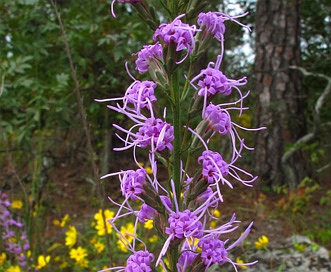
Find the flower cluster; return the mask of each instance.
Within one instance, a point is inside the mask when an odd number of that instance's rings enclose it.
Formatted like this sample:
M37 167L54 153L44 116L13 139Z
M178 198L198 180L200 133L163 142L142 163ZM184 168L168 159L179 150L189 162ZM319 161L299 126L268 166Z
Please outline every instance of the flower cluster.
M38 264L34 268L41 269L49 263L52 268L56 267L60 270L78 270L78 271L104 268L107 261L104 257L105 257L107 253L105 249L108 245L105 236L114 233L111 225L104 221L104 218L112 218L116 213L107 209L100 209L92 215L91 220L90 228L83 232L71 222L71 219L68 214L64 215L60 220L53 220L53 225L63 228L59 231L64 232L64 241L53 244L48 250L54 257L44 256L42 255L38 257ZM116 241L119 236L117 233L113 235L115 247L117 242L117 248L112 248L112 254L128 251L126 247L121 241ZM127 232L133 232L134 227L131 222L121 227L121 231L124 236L128 237Z
M87 249L83 248L80 245L79 247L71 249L69 253L71 259L75 260L76 264L82 267L88 267L88 260L85 258L88 256L88 252Z
M77 236L77 231L75 227L76 226L69 226L69 230L66 232L65 237L66 235L65 241L65 245L71 248L73 246L76 244Z
M23 223L19 219L15 219L13 213L9 210L12 204L8 199L6 194L0 191L0 227L1 237L5 246L5 250L15 258L20 268L25 269L29 269L31 261L29 258L30 252L29 253L30 246L26 232L25 232Z
M232 21L249 30L248 26L241 24L237 19L247 14L232 17L220 12L196 13L196 24L185 21L186 17L185 13L178 16L171 22L161 24L156 28L153 36L154 44L146 45L138 52L132 55L136 57L135 66L139 74L149 73L152 79L141 81L132 76L126 62L126 69L133 82L127 89L123 97L95 100L99 102L110 102L108 108L129 118L131 124L130 128L113 124L118 131L116 135L125 146L114 148L115 152L132 149L135 169L127 169L105 175L101 179L118 176L124 201L120 204L109 196L109 201L119 209L109 217L108 222L119 238L119 246L123 252L130 252L126 265L102 270L135 271L152 271L160 264L165 271L184 271L198 269L205 271L212 265L230 263L236 271L239 266L251 265L256 262L247 263L231 261L228 253L246 238L252 226L252 222L240 237L229 245L229 240L222 237L236 230L240 221L236 220L235 215L226 223L220 226L209 222L219 218L218 206L223 200L220 187L226 185L233 189L232 183L236 181L249 187L258 178L235 165L244 150L253 150L245 144L238 130L254 131L265 128L247 129L232 121L230 112L236 111L240 113L249 108L242 106L249 93L243 94L239 88L247 83L246 77L237 80L228 78L220 69L224 51L225 21ZM221 45L221 52L217 57L216 62L211 62L195 76L191 74L196 67L198 56L208 48L210 39L216 39ZM154 228L163 244L159 254L151 254L139 236L138 228L142 223L148 229ZM232 154L228 156L209 149L208 144L215 133L228 137ZM149 173L137 160L137 149L147 150ZM219 101L225 96L231 96L234 89L236 97L233 102L213 104L214 97ZM182 79L178 79L180 68L183 63L190 66L188 74L182 74ZM131 218L135 221L119 228L118 223L120 218ZM167 168L169 176L159 175L159 168ZM119 1L143 6L145 1ZM189 166L193 158L200 167L196 170ZM188 6L191 18L194 13L192 6ZM190 107L187 102L193 99Z
M196 238L200 238L202 235L202 224L201 222L197 220L197 216L192 213L188 210L186 210L182 212L173 212L169 215L168 222L169 227L165 227L165 233L173 237L172 238L172 239L179 238L177 239L182 239L185 237L189 237L191 236Z
M95 229L97 230L97 234L100 236L105 236L107 231L108 234L112 232L112 228L111 225L108 224L105 226L102 214L102 210L100 209L94 216L95 221L96 219ZM104 213L105 218L111 218L114 216L114 212L111 211L106 209L106 210L103 211Z
M258 238L258 239L255 243L255 245L258 250L265 249L266 249L269 243L269 241L268 237L267 237L264 235L262 235L262 236Z
M130 272L141 271L145 271L147 272L152 271L151 267L151 263L154 259L154 255L152 254L147 251L138 251L136 252L128 258L127 262L126 271Z
M160 43L158 41L156 44L152 45L145 45L140 51L132 55L137 55L138 57L135 63L136 63L136 70L138 70L140 74L147 73L150 65L150 62L155 62L157 65L160 59L161 61L163 54L163 49Z

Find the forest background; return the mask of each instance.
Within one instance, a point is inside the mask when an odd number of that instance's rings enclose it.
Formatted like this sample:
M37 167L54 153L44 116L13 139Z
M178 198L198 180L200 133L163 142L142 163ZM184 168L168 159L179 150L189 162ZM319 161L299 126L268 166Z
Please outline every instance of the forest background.
M107 195L120 196L116 179L111 183L101 183L98 178L107 173L124 168L129 164L131 153L118 155L111 148L119 145L112 123L116 122L125 127L126 122L121 115L109 111L104 104L94 102L96 98L120 97L129 85L130 79L124 68L123 62L136 59L131 54L150 42L153 33L133 11L130 5L116 4L116 19L111 16L109 9L110 2L102 0L56 1L57 7L64 26L66 37L62 33L54 8L50 1L26 0L9 1L1 0L0 8L0 190L6 193L11 201L22 199L23 209L16 212L24 218L35 255L50 254L66 231L54 225L54 220L59 220L68 214L81 233L89 232L90 221L100 208L109 209L111 205L107 201ZM280 239L276 235L263 230L264 222L275 220L283 225L284 235L302 233L331 249L331 225L330 221L331 189L330 177L331 173L330 142L331 122L330 100L331 84L331 3L326 0L283 0L271 5L267 0L225 1L210 1L206 10L218 9L233 16L249 10L250 14L242 20L252 27L252 33L246 33L234 24L227 30L226 57L222 69L231 78L238 78L243 74L247 74L252 95L248 104L252 110L245 114L242 123L245 127L268 126L268 131L259 132L256 138L244 137L257 150L246 155L242 164L260 177L253 190L245 190L239 199L234 195L221 213L239 208L243 215L248 213L256 217L258 233L267 235L273 239ZM227 150L221 139L212 143L218 150ZM201 58L201 64L214 57L217 47L215 43L215 53L211 50L205 58ZM70 56L77 78L73 78L68 56ZM144 164L147 156L142 152L139 159ZM250 211L238 207L250 205ZM68 43L69 53L64 42Z

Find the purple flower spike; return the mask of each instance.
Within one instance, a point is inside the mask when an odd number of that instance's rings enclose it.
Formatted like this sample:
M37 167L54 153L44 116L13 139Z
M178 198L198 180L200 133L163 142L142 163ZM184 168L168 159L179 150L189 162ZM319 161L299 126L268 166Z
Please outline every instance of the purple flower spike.
M200 27L205 27L207 31L211 33L218 41L222 42L224 41L224 37L225 29L224 21L229 20L236 22L236 23L250 31L252 30L248 27L249 26L243 24L236 20L236 18L238 18L243 17L247 15L247 13L240 15L232 17L226 14L219 12L208 12L206 13L200 13L198 17L198 21L197 22Z
M158 118L157 119L153 118L148 118L143 125L139 130L136 135L137 139L136 140L140 147L145 148L149 146L153 145L155 149L161 151L167 148L172 151L173 147L171 143L174 138L174 133L173 126L165 122Z
M176 51L181 51L186 49L189 55L195 50L195 46L194 35L197 30L195 25L191 26L188 24L184 23L179 19L185 16L185 13L173 19L175 20L171 23L167 24L163 23L159 27L155 32L153 38L155 42L158 36L164 44L168 45L172 42L176 44ZM187 57L186 55L182 61Z
M130 103L134 105L134 109L138 112L140 112L140 108L146 108L150 110L151 104L157 100L154 94L154 89L155 89L157 85L152 81L140 81L136 80L133 84L130 85L126 92L124 96L124 108L127 103Z
M120 106L117 102L116 107L109 105L109 108L126 115L135 121L135 118L141 118L142 115L140 111L141 108L145 108L149 110L152 115L152 103L158 100L157 99L154 94L154 91L157 85L154 81L140 81L136 79L130 74L127 63L125 65L128 74L134 81L127 89L123 97L103 99L95 99L95 101L100 102L118 101L123 100L123 106ZM128 106L128 104L133 105L133 108Z
M140 51L132 55L137 55L138 57L135 63L136 63L136 70L138 70L140 74L146 73L148 70L149 66L149 62L155 60L155 58L161 59L163 54L161 43L160 45L158 41L156 44L152 45L145 45Z
M207 238L203 238L199 241L198 246L202 249L201 258L204 264L209 268L212 264L217 263L220 265L222 265L228 261L227 255L227 251L224 246L224 242L214 238L215 237L205 237Z
M202 153L202 154L203 155L198 158L198 163L203 165L202 166L203 170L202 171L202 175L207 179L208 183L213 183L219 180L228 175L229 171L229 165L224 161L222 157L219 153L208 150L207 150Z
M232 93L232 89L235 88L238 92L241 98L243 99L243 96L241 92L238 87L247 84L247 79L248 78L244 77L238 80L228 79L219 69L221 64L222 58L222 54L218 55L216 63L210 62L207 68L200 71L200 73L191 80L191 85L198 91L198 95L204 97L204 104L202 112L204 112L208 98L215 95L219 93L219 94L228 95ZM193 83L198 80L198 87L194 86Z
M126 114L134 121L138 123L129 130L127 130L115 124L112 125L121 131L126 133L127 135L125 139L120 136L121 135L116 134L116 136L124 142L125 146L121 148L114 148L115 151L120 151L128 149L132 147L139 147L144 148L151 147L150 151L152 155L155 151L161 151L167 148L171 151L173 150L173 146L171 143L174 139L174 127L158 118L153 117L147 118L141 115L141 116L136 115L126 112L121 108L116 108L111 106L107 106L116 111ZM133 129L139 127L138 131L136 133L132 132ZM143 119L141 122L138 118Z
M200 79L197 85L201 88L200 89L198 93L199 96L214 95L218 93L221 93L225 95L229 95L231 92L231 87L228 83L228 79L227 78L222 72L217 69L213 68L206 68L208 69L201 70L200 74L203 78L201 81Z
M184 251L180 256L176 265L177 267L177 271L185 271L187 267L187 266L191 265L194 260L198 254L190 251Z
M197 216L193 214L188 210L183 211L185 212L172 212L169 217L168 222L170 227L166 227L165 233L169 235L172 235L172 239L177 238L181 239L186 238L192 236L196 238L201 238L202 234L203 227L201 222L197 220Z
M156 210L148 205L144 203L143 205L142 205L137 217L140 222L146 222L148 220L153 219L153 217L156 212Z
M220 133L221 135L229 134L231 130L231 118L228 112L220 107L221 106L216 106L211 103L206 107L203 118L209 122L209 126L207 129L209 128Z
M206 202L212 195L213 197L213 190L209 187L207 187L207 189L197 197L196 201L201 202Z
M222 266L223 265L228 262L234 267L235 271L239 271L236 266L243 265L247 266L256 264L258 261L249 262L251 263L238 264L232 261L228 256L228 252L241 243L248 235L253 224L252 222L236 241L226 248L225 247L226 242L219 240L219 236L223 234L231 232L238 228L237 226L233 226L233 223L238 223L240 222L235 220L234 214L230 221L222 226L216 229L207 231L210 232L199 240L198 247L200 247L202 251L201 256L202 261L206 266L206 272L211 265L216 263Z
M152 271L151 264L154 260L154 255L146 250L144 251L140 250L131 255L127 260L127 264L125 270L127 272L148 272Z
M198 17L198 25L202 27L205 26L207 31L211 33L216 39L222 42L223 40L223 36L225 32L224 18L222 16L218 16L215 12L209 12L207 13L200 13Z
M160 196L160 198L163 204L163 205L167 208L165 209L172 210L172 204L170 198L166 196Z
M146 181L146 177L147 173L144 169L139 169L135 171L131 170L126 171L121 179L121 187L122 195L126 197L130 197L133 201L138 199L137 196L143 192L143 185L144 185Z
M202 237L203 233L203 226L199 219L200 219L197 215L193 213L188 210L181 212L180 211L174 212L172 211L169 216L168 221L169 227L166 226L165 233L169 235L168 239L164 243L163 247L160 252L159 256L156 262L156 267L160 263L161 259L165 254L168 249L170 242L176 238L178 239L182 239L186 238L186 241L189 237L198 238ZM178 208L178 205L175 206Z

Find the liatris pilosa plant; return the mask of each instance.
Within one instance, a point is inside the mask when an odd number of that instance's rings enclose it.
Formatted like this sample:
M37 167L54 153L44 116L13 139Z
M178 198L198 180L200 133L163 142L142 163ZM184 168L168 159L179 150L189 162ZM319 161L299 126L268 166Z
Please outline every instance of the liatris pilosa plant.
M229 252L246 238L252 228L252 222L236 241L231 243L225 238L227 234L237 229L239 224L234 213L229 222L217 227L210 227L210 222L215 218L212 211L218 209L219 203L223 202L222 186L226 185L232 189L235 180L250 188L257 177L235 165L242 155L243 150L251 150L240 135L239 130L255 131L264 128L248 129L234 123L230 116L235 111L240 116L248 108L243 105L249 92L243 94L239 88L247 83L246 76L239 79L230 79L219 69L224 55L224 37L226 21L238 24L247 30L251 29L238 21L247 13L233 17L221 12L201 12L208 1L159 1L173 20L159 25L153 5L153 1L143 0L128 1L118 0L132 4L154 31L153 39L154 44L144 45L141 50L132 55L136 57L135 68L138 73L135 78L129 68L130 64L126 63L125 67L133 82L127 89L123 97L95 100L99 102L110 102L108 108L129 118L132 124L130 128L114 124L118 131L117 136L124 145L113 150L120 151L132 149L136 169L126 169L105 175L102 179L118 176L124 202L119 203L109 196L110 202L119 208L108 221L117 233L120 240L130 253L125 265L102 270L135 271L154 271L160 267L166 271L206 271L213 265L230 263L236 272L239 266L254 265L256 261L245 263L231 260ZM150 252L146 245L138 235L139 223L152 220L159 239L163 243L157 252ZM225 135L228 139L232 154L222 154L210 149L209 144L215 134ZM220 51L215 62L211 62L205 67L198 67L200 58L209 48L213 39L219 43ZM119 230L118 223L120 218L128 218L134 221L134 234L123 235ZM137 149L148 149L148 160L152 173L148 174L137 160ZM161 176L158 171L161 167L167 168L168 177ZM234 98L232 102L219 103L225 96ZM140 75L149 73L150 80L139 80ZM113 16L116 5L114 0L111 7ZM168 16L158 16L163 19Z

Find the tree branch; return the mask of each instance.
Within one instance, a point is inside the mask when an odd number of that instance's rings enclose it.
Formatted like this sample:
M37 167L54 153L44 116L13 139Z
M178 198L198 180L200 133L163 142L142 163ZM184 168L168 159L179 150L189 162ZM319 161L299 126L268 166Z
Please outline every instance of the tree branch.
M84 107L76 71L74 66L68 41L64 26L62 22L60 14L57 9L56 4L54 0L50 0L52 6L53 6L56 17L57 17L63 39L64 44L67 57L70 67L72 78L74 82L76 96L77 100L82 123L86 139L87 139L87 147L89 155L90 155L93 172L94 180L93 182L97 184L98 190L99 200L102 212L102 216L106 232L106 241L110 258L111 258L111 250L107 228L107 222L104 213L104 191L98 174L98 170L97 166L95 162L96 155L93 148L86 118L85 108Z

